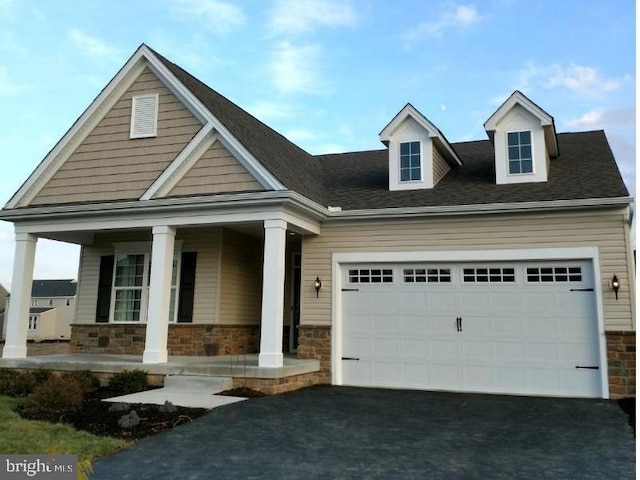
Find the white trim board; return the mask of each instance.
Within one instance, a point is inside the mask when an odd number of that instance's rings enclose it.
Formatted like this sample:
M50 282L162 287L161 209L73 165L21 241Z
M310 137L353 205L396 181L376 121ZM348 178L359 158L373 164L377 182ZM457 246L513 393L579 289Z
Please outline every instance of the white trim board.
M597 318L602 398L609 398L607 353L604 320L603 300L599 253L597 247L568 247L562 248L472 250L420 251L398 252L338 252L332 254L332 329L331 333L332 345L332 384L341 385L343 381L341 368L342 342L340 335L342 328L342 293L343 281L342 268L344 264L359 263L395 263L418 262L494 262L515 261L522 262L538 260L588 260L592 262L594 278L594 292L596 296L596 312Z

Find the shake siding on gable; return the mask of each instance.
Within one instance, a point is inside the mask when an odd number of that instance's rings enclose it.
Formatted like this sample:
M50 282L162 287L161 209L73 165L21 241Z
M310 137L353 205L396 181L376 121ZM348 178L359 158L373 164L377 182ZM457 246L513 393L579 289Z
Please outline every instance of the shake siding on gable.
M434 186L449 172L451 168L441 155L437 148L433 147L433 174Z
M193 323L214 323L216 314L216 304L219 276L219 260L221 249L222 230L218 228L200 228L196 229L179 229L176 236L176 241L182 240L182 251L197 252L197 258L194 301ZM101 255L114 255L114 243L127 242L151 242L151 233L139 232L129 232L117 234L101 234L97 236L94 245L82 247L80 262L81 268L79 275L76 317L75 323L84 324L94 324L95 320L100 260Z
M149 69L145 69L138 78L53 176L32 201L31 205L122 200L139 198L144 192L185 147L198 131L202 125L157 78ZM132 96L147 93L159 93L158 135L152 138L130 139L131 101Z
M328 223L323 225L321 235L306 239L303 244L303 286L312 285L317 274L322 278L325 292L331 292L331 270L332 252L382 252L413 251L557 248L562 247L599 247L601 278L596 278L596 283L600 282L603 290L605 326L606 330L629 330L633 328L632 322L631 303L635 300L630 292L629 273L627 269L628 241L626 221L621 213L599 214L585 214L580 215L540 214L498 215L491 217L470 217L463 219L453 217L429 220L413 220L365 221L346 223ZM303 308L301 320L303 324L328 325L331 321L331 296L327 293L316 298L314 290L303 287ZM623 285L617 301L609 289L608 282L615 272Z
M259 191L264 189L252 176L230 153L227 149L217 141L192 167L170 192L168 196L181 196L249 191Z

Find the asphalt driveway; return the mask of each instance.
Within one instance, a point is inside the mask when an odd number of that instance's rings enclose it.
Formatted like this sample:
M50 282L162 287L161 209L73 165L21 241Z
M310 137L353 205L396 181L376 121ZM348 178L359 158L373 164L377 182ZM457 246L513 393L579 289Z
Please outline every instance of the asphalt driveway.
M476 479L591 479L614 478L618 480L635 478L635 441L625 415L613 401L601 400L517 397L322 386L281 395L254 399L218 408L191 423L142 441L95 463L92 480L226 479Z

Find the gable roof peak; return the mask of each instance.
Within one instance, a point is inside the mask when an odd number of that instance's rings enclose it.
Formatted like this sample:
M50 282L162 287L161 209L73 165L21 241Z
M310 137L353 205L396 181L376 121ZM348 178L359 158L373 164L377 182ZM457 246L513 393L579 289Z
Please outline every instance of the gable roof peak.
M379 135L380 141L388 147L391 138L400 126L410 117L429 133L429 137L438 145L442 148L447 158L455 164L462 165L462 162L457 154L453 149L451 145L442 132L417 109L412 104L408 102L383 129Z
M484 128L490 138L493 142L493 135L496 130L498 125L513 108L520 106L540 121L540 124L544 131L548 149L551 156L556 157L559 155L554 118L552 116L519 90L515 90L496 110L487 120L484 124Z

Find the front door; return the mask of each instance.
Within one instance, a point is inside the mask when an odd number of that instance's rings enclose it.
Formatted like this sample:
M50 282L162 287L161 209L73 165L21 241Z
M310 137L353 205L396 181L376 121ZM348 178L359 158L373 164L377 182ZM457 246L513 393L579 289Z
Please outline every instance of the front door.
M291 312L289 338L289 352L297 352L300 318L300 308L301 286L302 275L301 274L301 253L293 253L292 270L292 295Z

